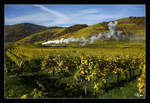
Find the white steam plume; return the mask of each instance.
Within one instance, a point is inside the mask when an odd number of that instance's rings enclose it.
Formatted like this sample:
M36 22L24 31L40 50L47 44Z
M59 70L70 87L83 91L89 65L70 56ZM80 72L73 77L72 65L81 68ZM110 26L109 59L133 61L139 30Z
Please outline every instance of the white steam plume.
M70 37L72 38L69 38L65 39L63 38L59 40L48 41L41 44L43 45L45 44L56 43L54 44L66 43L67 44L71 42L78 42L87 43L89 41L87 39L83 37L79 38L78 38Z
M90 41L87 41L89 40L83 37L79 38L75 38L73 37L65 39L63 38L59 40L48 41L41 44L43 45L53 43L59 44L60 43L66 43L67 44L71 42L80 42L85 44L89 42L89 43L93 44L91 43L94 43L95 40L104 39L115 38L113 39L117 40L124 37L122 34L122 31L117 30L116 27L118 23L117 22L117 21L112 22L108 23L108 28L110 32L102 34L100 32L98 36L92 36L90 39Z

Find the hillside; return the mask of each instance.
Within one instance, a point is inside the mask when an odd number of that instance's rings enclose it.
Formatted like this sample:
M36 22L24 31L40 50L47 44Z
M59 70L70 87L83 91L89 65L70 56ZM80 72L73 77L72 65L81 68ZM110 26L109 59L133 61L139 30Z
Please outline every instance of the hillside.
M107 22L103 22L88 26L85 24L78 24L68 27L50 27L48 28L39 26L23 24L11 26L7 26L7 27L5 30L6 34L5 32L6 41L13 41L20 40L16 42L19 44L30 43L38 44L44 42L48 40L54 40L64 38L68 38L74 36L72 37L78 38L82 37L89 38L92 36L97 35L100 33L104 33L109 32L107 24L111 21ZM145 36L145 27L146 22L145 17L131 17L127 18L122 18L117 20L118 22L117 28L122 31L125 33L123 34L131 34L137 36ZM14 28L16 29L13 29Z
M50 28L46 30L41 32L36 33L26 37L21 40L20 40L16 42L21 44L22 42L23 44L26 43L33 43L37 42L50 40L64 35L69 33L73 33L83 28L87 27L87 25L83 24L77 24L66 28L64 27L65 28L62 27L58 27L54 28L52 27L48 27Z
M138 36L144 36L145 34L145 29L146 25L145 27L146 22L144 17L131 17L127 18L124 18L116 20L118 21L118 23L117 28L122 31L125 33L123 34L130 34ZM81 30L78 31L73 33L69 33L62 36L56 39L64 38L68 38L72 36L76 37L77 38L84 36L84 37L88 38L94 35L98 35L100 33L104 33L109 31L107 26L108 22L104 22L96 24L86 27L88 28L79 29Z
M5 42L13 42L21 39L25 37L30 35L31 34L39 32L47 29L47 27L33 24L27 23L20 23L22 24L8 25L10 26L6 25L4 28L4 32Z
M20 40L15 43L21 44L28 43L32 43L42 41L46 41L50 39L50 38L54 38L54 37L58 36L59 33L65 29L66 28L50 28L46 30L41 32L35 33Z

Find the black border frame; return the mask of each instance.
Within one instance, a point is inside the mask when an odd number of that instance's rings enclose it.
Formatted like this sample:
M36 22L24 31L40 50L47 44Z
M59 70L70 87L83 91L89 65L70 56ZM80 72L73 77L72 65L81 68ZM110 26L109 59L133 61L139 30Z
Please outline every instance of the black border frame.
M0 89L0 103L1 103L2 100L2 103L27 103L34 102L32 103L39 102L43 102L41 103L50 102L87 102L109 102L107 103L113 102L111 103L115 102L128 103L126 102L141 103L148 103L147 101L149 100L150 96L150 75L150 59L149 61L150 55L150 48L149 50L150 45L149 41L150 37L150 28L149 30L150 24L150 16L149 12L150 8L150 1L148 0L100 0L98 1L94 0L90 1L84 0L80 1L74 0L76 1L66 0L31 0L33 1L27 0L0 0L0 21L1 25L0 26L0 47L1 48L0 51L0 68L1 66L0 75L1 77L0 82L1 80L0 84L1 88ZM145 4L146 6L146 99L4 99L4 59L3 61L4 55L4 5L7 4ZM3 70L2 68L3 66Z

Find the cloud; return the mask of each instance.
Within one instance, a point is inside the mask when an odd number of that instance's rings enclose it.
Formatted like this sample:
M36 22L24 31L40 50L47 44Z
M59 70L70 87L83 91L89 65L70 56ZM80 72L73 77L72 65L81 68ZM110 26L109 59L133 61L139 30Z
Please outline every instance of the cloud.
M83 9L85 10L81 10L77 12L73 13L72 13L69 15L71 19L72 20L68 23L73 24L86 24L90 25L100 22L108 20L113 20L124 16L123 15L122 13L117 13L111 14L104 11L100 9Z
M33 5L31 6L39 7L43 10L48 12L59 17L67 18L67 16L59 12L52 10L41 5Z
M51 9L42 9L47 12L44 12L38 13L27 15L14 18L6 18L5 21L6 23L10 23L12 24L22 22L28 22L37 23L43 25L49 26L62 25L69 25L67 26L74 24L87 24L91 25L91 24L99 22L107 18L116 18L120 16L120 14L115 15L105 14L99 13L99 11L95 9L86 9L79 11L75 13L70 12L68 16L65 16L63 13L57 12L53 10L53 12L49 11ZM38 6L39 8L39 5Z
M97 9L85 9L83 10L78 11L80 12L80 14L84 15L85 14L89 14L98 13L103 10Z
M138 8L139 7L129 6L130 7L126 6L125 5L125 9L123 6L114 6L110 11L109 8L99 8L95 7L91 8L88 7L83 9L84 8L80 9L76 8L74 12L70 7L70 10L66 11L57 11L53 9L51 9L47 6L39 5L33 5L32 4L33 8L32 7L33 11L35 6L36 7L44 11L42 12L30 13L27 15L22 14L22 16L13 18L10 18L6 17L5 20L6 24L13 24L23 22L29 22L42 25L51 26L62 26L67 25L69 26L75 24L86 24L91 25L96 23L101 22L108 20L113 20L125 17L134 16L135 16L140 13L138 12L141 11L142 13L142 9ZM36 12L36 9L35 10Z
M46 23L44 22L51 23L49 22L53 21L54 17L46 14L47 13L35 13L37 14L32 14L18 17L12 18L7 18L6 16L5 21L6 25L7 23L12 24L20 23L25 22L29 22L41 24Z
M31 5L37 7L38 7L47 12L51 14L49 15L52 15L56 17L53 21L54 22L50 24L54 25L61 24L68 23L68 22L70 18L66 15L57 11L55 11L51 9L47 8L42 5Z
M37 7L38 7L43 10L47 12L36 13L27 15L19 16L21 17L9 18L5 18L5 23L14 24L22 22L29 22L41 24L41 25L52 26L63 24L67 24L68 23L70 18L62 13L52 10L41 5L31 5Z

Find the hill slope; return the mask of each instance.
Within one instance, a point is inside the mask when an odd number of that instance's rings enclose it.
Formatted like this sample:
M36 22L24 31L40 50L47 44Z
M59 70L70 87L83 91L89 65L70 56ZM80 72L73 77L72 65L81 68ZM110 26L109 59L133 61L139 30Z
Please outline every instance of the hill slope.
M100 33L104 33L109 32L107 24L110 22L102 22L92 25L88 26L84 24L78 24L68 27L51 27L48 29L41 32L35 33L28 36L16 42L20 44L28 43L32 43L38 44L44 42L48 40L54 40L64 38L68 38L74 36L72 37L78 38L82 37L82 36L86 38L90 38L90 37L95 35L95 36L99 34ZM145 27L146 22L145 17L131 17L127 18L122 18L117 20L118 22L117 28L122 31L125 33L123 34L132 34L138 36L145 36Z
M66 28L64 27L65 28L61 27L57 27L55 28L51 27L48 29L44 31L33 34L22 39L18 41L16 42L20 44L29 43L31 43L39 42L43 41L41 42L49 40L62 36L66 34L75 32L83 28L87 27L87 25L83 24L77 24Z
M116 20L118 21L118 23L117 28L122 31L126 34L131 34L139 36L144 36L145 34L145 29L146 25L145 27L146 22L144 17L130 17L128 18L124 18ZM68 38L72 36L74 36L76 38L82 37L83 36L87 38L88 38L94 35L98 35L100 33L104 33L109 31L107 25L110 22L104 22L96 24L86 27L88 28L79 29L81 30L78 31L73 33L69 33L62 36L56 39L65 38ZM55 39L57 38L53 38Z
M66 28L50 28L46 30L41 32L35 33L24 38L16 42L16 43L21 44L29 43L33 43L41 41L46 41L50 39L51 38L53 38L59 35L56 34L58 34Z
M4 32L5 42L13 42L21 39L31 34L39 32L47 29L47 27L33 24L27 23L20 23L22 24L18 24L6 26L4 28Z

